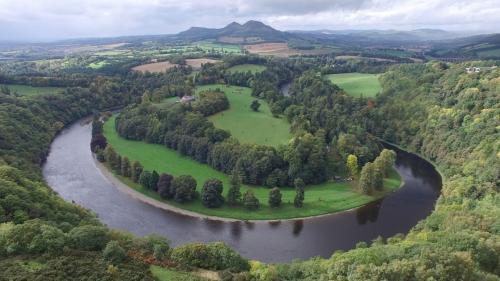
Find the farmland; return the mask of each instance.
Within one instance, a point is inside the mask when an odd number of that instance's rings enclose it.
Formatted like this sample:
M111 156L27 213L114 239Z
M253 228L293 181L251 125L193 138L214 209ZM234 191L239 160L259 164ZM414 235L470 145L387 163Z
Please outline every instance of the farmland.
M265 70L266 68L265 66L253 64L240 64L242 65L237 65L230 67L227 71L231 73L242 72L246 72L250 71L252 74L259 73Z
M186 65L188 65L192 67L194 69L199 69L203 66L201 65L208 63L215 64L220 62L220 60L211 59L207 58L199 58L197 59L186 59Z
M326 78L346 91L346 93L352 96L357 97L363 96L364 97L373 97L380 92L381 88L380 84L378 80L378 75L374 74L356 73L344 73L340 74L335 74L327 75Z
M259 44L245 45L244 47L249 53L253 54L282 57L287 57L300 54L299 52L290 48L287 43L261 43Z
M182 204L162 199L158 194L139 185L124 177L116 176L123 182L135 190L155 199L180 208L208 215L231 218L260 220L267 219L281 219L303 217L335 212L350 209L370 202L384 195L367 196L353 191L350 182L326 182L322 184L307 186L304 204L304 208L296 208L292 205L295 194L294 188L281 188L283 205L279 208L270 208L267 201L270 188L265 187L242 185L242 192L251 189L262 205L258 210L250 212L242 207L231 207L225 204L220 208L210 209L203 206L200 200L196 200ZM148 170L155 170L159 172L166 172L174 176L184 175L188 174L194 177L198 184L196 190L200 191L203 183L210 178L216 178L222 180L226 189L229 185L229 176L212 168L206 164L202 164L190 158L182 156L176 151L157 144L149 144L145 142L128 140L120 137L114 129L115 117L108 119L104 126L104 133L108 141L120 155L125 156L132 160L137 160ZM400 179L397 173L393 172L389 178L384 180L386 193L400 187Z
M287 143L291 137L289 130L290 124L283 118L279 118L273 117L266 101L260 100L261 105L258 112L251 111L250 104L255 98L251 96L251 92L250 88L221 85L208 85L199 87L195 90L198 93L206 90L219 88L225 92L230 104L229 109L209 117L209 120L213 122L216 127L230 131L233 136L244 143L254 143L264 145L270 145L275 146Z
M158 62L140 65L132 68L135 71L143 72L143 73L147 72L158 73L167 71L167 70L176 66L176 64L173 64L168 61L164 61L162 62Z

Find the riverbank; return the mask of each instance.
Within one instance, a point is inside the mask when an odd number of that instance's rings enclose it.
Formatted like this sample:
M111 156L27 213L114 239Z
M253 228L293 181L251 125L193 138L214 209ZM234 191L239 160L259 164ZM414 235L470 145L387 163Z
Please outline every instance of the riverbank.
M155 207L181 215L216 221L231 222L237 222L241 221L250 222L268 222L291 221L314 218L318 218L333 215L337 213L352 211L362 207L372 202L380 199L384 197L376 197L371 201L363 205L344 210L337 212L320 214L304 217L286 218L264 219L242 219L207 215L202 213L192 211L172 205L173 202L166 203L166 202L155 199L139 191L122 181L123 177L118 176L111 172L105 164L101 163L93 156L95 165L100 172L115 188L133 198ZM404 185L404 180L401 178L398 189Z

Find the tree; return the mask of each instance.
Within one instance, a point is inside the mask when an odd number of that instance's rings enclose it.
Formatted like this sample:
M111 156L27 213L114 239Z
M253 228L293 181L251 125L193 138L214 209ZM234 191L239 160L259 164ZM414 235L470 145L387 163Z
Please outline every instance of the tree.
M232 205L236 205L240 202L241 198L241 193L240 189L241 181L240 176L235 172L234 171L230 178L230 187L227 194L227 198L228 204Z
M152 176L152 174L150 171L144 170L140 175L138 183L139 182L144 188L149 189L150 189L151 180Z
M364 165L362 169L360 174L359 183L359 188L362 193L365 194L369 195L373 193L375 181L375 168L373 163L370 162Z
M115 159L115 163L112 165L113 169L117 174L121 175L121 167L122 157L119 155L117 155Z
M375 160L374 162L377 167L383 175L385 177L387 177L391 169L395 163L396 158L396 154L393 150L383 149L379 155Z
M282 195L279 188L278 187L274 187L269 193L269 203L270 207L275 208L280 206L281 204Z
M107 144L107 140L102 134L92 135L90 146L92 152L96 153L97 149L101 149L102 150L106 148Z
M157 191L159 195L163 198L169 198L167 199L173 198L174 194L172 194L171 185L173 178L173 176L165 173L162 173L159 178L157 185Z
M109 241L103 251L103 257L105 260L115 264L122 262L126 256L125 250L121 247L117 241Z
M125 176L126 177L130 177L131 175L131 171L130 162L128 158L129 157L123 157L122 161L121 162L121 175Z
M157 186L159 179L159 174L154 170L151 174L151 176L149 185L149 189L154 190L152 191L157 191Z
M260 104L258 100L253 100L250 106L251 109L256 112L258 111L261 104Z
M294 206L297 208L301 208L303 207L303 203L305 196L305 185L302 179L298 178L296 180L295 178L294 185L296 190L296 194L294 200Z
M358 161L357 157L355 155L351 154L347 156L347 162L346 164L349 171L350 176L354 179L357 178L359 172Z
M108 241L108 236L106 228L101 226L87 225L74 227L68 234L71 246L76 249L93 251L97 250L101 250L105 246Z
M245 207L249 210L255 210L259 208L260 204L258 199L257 199L252 191L248 190L249 191L246 191L243 197L243 203Z
M143 170L143 166L137 161L135 161L132 163L131 172L131 177L133 181L137 183L139 180L140 175L141 175Z
M182 175L180 176L175 178L172 182L172 189L175 195L174 196L174 200L178 202L182 203L193 200L194 198L197 184L195 179L192 176L188 175Z
M201 195L201 199L204 206L208 208L217 208L221 206L224 202L224 199L222 195L223 187L223 182L217 179L209 179L204 183Z
M108 164L113 168L116 163L117 154L111 145L107 145L104 151L105 159Z

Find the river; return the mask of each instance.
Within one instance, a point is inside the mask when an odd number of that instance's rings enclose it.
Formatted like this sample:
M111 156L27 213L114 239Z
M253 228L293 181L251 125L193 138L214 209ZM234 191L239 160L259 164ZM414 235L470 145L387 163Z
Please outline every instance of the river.
M43 174L48 184L66 200L78 204L95 212L103 223L113 228L129 231L137 235L158 234L168 237L174 245L197 241L203 242L224 241L247 258L256 259L266 262L288 262L294 259L304 259L316 256L328 257L337 249L347 250L353 248L358 241L370 241L378 236L389 237L399 233L406 233L419 221L431 213L441 188L441 178L431 164L413 154L397 150L396 168L404 180L404 184L400 189L381 200L358 209L316 218L277 222L223 222L184 216L154 207L133 198L115 188L104 176L96 166L89 148L91 133L91 124L82 121L76 123L62 131L52 143L50 153L43 168Z

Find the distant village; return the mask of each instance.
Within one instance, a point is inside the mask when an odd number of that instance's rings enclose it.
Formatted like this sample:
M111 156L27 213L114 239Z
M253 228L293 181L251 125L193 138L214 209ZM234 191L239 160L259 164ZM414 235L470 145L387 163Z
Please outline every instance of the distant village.
M498 66L494 66L490 67L466 67L465 69L468 74L474 73L478 73L482 71L486 71L495 69Z

